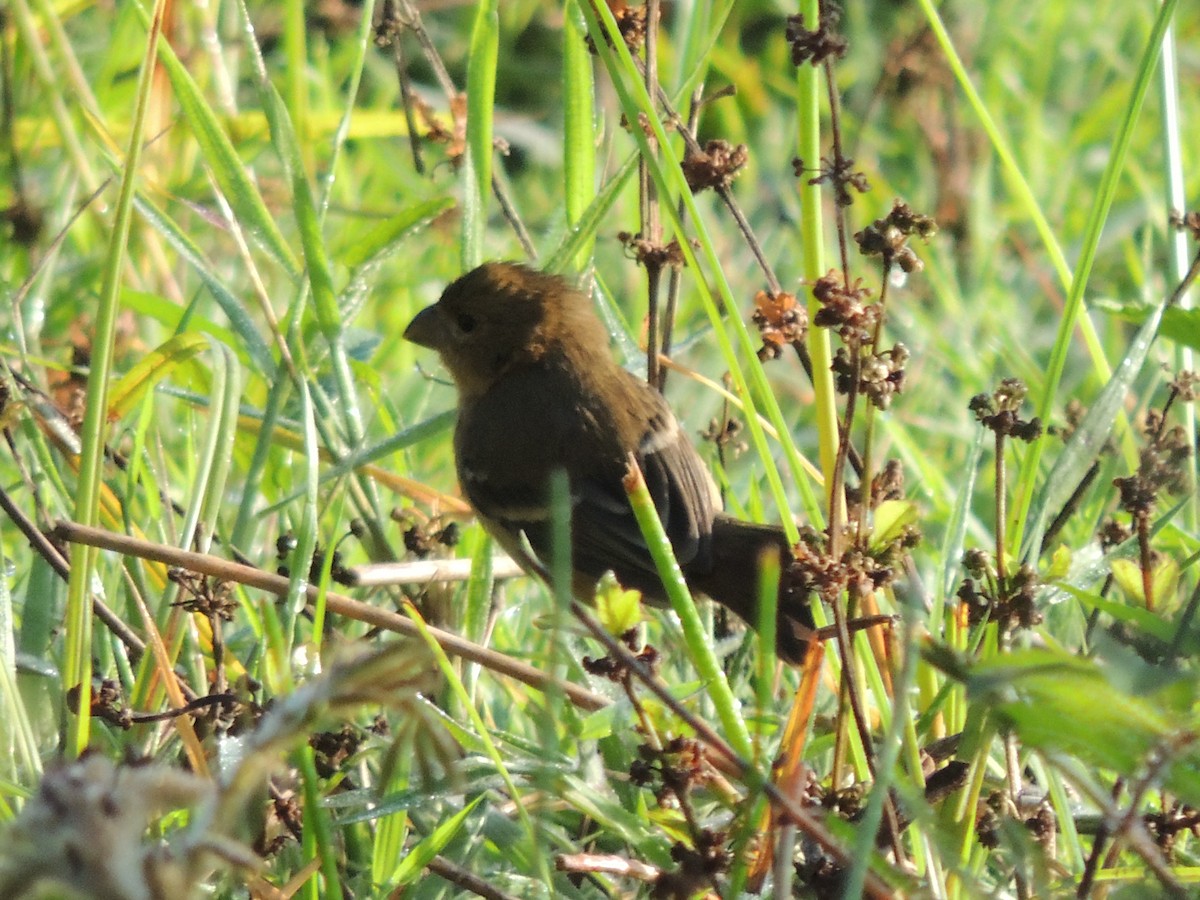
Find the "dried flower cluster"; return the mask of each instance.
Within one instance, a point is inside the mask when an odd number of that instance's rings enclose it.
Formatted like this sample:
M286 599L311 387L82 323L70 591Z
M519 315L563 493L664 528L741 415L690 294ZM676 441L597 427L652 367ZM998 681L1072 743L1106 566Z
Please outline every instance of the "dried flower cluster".
M755 297L755 308L751 319L760 332L763 343L758 353L760 359L765 361L778 358L785 346L803 341L807 331L808 313L797 301L795 295L787 292L771 293L760 290Z
M785 35L787 41L791 44L793 65L798 66L805 64L819 66L831 59L840 59L845 55L848 45L846 38L836 30L841 17L840 9L830 3L823 4L816 29L810 30L806 28L804 15L793 15L788 17Z
M630 254L640 265L659 269L668 268L680 269L687 263L678 242L674 239L665 243L648 240L640 233L634 234L623 231L617 234L618 239Z
M910 239L915 236L927 241L937 233L937 225L930 217L917 213L906 204L897 199L887 217L876 220L869 226L856 233L855 239L863 256L880 256L886 270L895 265L908 274L921 271L923 264L910 245Z
M706 189L722 189L729 186L738 172L748 161L748 152L745 145L739 144L735 146L724 140L709 140L702 150L688 152L683 161L681 167L689 187L693 193L698 193Z
M1003 631L1008 632L1017 628L1028 629L1041 623L1042 615L1036 605L1037 592L1041 585L1041 580L1035 568L1028 564L1021 565L1015 573L1003 576L997 571L992 558L985 550L973 549L964 554L963 565L968 573L956 594L967 610L969 622L975 626L989 621L998 623Z
M1006 437L1028 442L1034 441L1042 434L1043 428L1039 418L1023 419L1017 413L1023 403L1028 389L1019 379L1010 378L1003 380L993 394L978 394L969 401L968 407L984 427L1001 437Z

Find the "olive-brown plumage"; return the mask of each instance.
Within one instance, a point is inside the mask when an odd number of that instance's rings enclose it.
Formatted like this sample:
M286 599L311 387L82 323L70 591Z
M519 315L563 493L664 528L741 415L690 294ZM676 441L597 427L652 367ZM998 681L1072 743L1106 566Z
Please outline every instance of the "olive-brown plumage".
M621 583L661 603L664 590L621 485L630 452L636 457L689 587L725 605L751 624L756 621L758 566L762 551L774 545L787 560L789 551L782 529L743 522L721 513L719 497L705 466L659 393L620 367L610 355L607 333L586 296L562 279L514 263L487 263L448 285L438 302L421 311L408 326L404 338L437 351L459 390L459 408L454 443L458 476L464 492L484 526L525 570L545 575L541 562L550 552L549 477L556 468L567 471L572 503L572 557L577 595L590 596L599 577L611 569ZM788 661L798 662L813 625L806 602L781 596L777 648Z

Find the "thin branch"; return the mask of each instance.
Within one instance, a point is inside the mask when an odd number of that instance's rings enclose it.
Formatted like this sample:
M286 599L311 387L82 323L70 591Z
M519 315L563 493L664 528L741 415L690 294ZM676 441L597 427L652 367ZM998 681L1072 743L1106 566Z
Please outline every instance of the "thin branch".
M390 27L390 42L402 100L414 168L418 175L425 175L425 167L416 119L415 99L403 45L403 33L405 26L402 18L394 15L394 9L389 2L385 7L385 17L393 18L397 27Z
M59 520L53 533L58 539L113 551L121 554L155 561L212 577L260 589L281 597L288 596L289 579L262 570L209 555L179 549L96 528L86 527L70 521ZM540 691L561 691L573 704L587 711L595 711L609 706L609 700L575 684L551 677L532 666L448 632L431 626L425 627L447 654L474 662L492 671L512 678ZM411 620L392 611L381 609L334 592L325 592L323 601L330 612L409 637L420 638L421 631ZM316 601L321 592L311 584L306 590L309 601Z
M24 513L15 503L7 491L0 489L0 507L29 541L32 547L65 582L69 578L70 569L69 562L39 528ZM145 652L145 644L129 625L125 622L94 593L92 599L93 610L97 618L126 646L132 661L136 663Z
M515 896L501 891L486 880L467 869L462 867L443 856L439 855L434 857L428 864L429 871L439 876L457 887L488 900L518 900ZM407 886L399 889L388 897L398 897L407 895Z

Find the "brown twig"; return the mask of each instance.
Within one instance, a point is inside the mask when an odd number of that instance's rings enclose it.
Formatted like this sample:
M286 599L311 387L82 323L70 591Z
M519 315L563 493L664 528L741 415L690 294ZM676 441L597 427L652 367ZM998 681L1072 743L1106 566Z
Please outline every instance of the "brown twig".
M488 900L518 900L515 896L504 892L474 873L439 855L434 857L428 864L429 871L439 876L457 887ZM404 886L388 897L398 897L406 895L408 886Z
M64 520L57 523L53 534L61 540L96 547L264 590L281 597L288 595L289 579L213 556L183 550ZM571 683L556 679L524 663L440 629L426 625L426 630L448 654L463 658L541 691L558 690L579 708L592 712L609 706L609 700ZM723 762L739 777L757 782L756 769L739 757L717 733L681 706L662 682L655 678L623 647L616 642L578 602L572 601L572 610L611 654L617 655L658 698L671 707L717 755L713 764ZM327 591L323 598L328 611L410 637L420 637L420 629L409 618ZM834 858L847 865L849 855L814 814L783 794L769 782L761 787L782 814L798 826ZM892 898L892 892L880 878L868 872L867 891L871 898ZM308 586L307 594L311 601L319 596L318 588Z
M7 491L0 489L0 507L26 537L33 548L65 582L69 577L70 564L59 550L13 501ZM128 625L98 597L93 594L92 605L96 616L126 647L133 662L138 662L145 650L145 644L132 628Z
M416 120L415 99L403 45L403 32L406 26L403 17L396 14L394 6L389 2L385 2L383 14L389 31L388 37L392 48L406 122L414 169L420 175L425 174L425 167Z
M630 878L647 883L654 883L661 875L663 870L642 861L612 854L583 853L559 854L554 858L557 871L579 874L603 874L618 877Z
M58 521L53 534L61 540L102 548L126 555L155 561L205 575L263 590L281 597L288 596L289 579L262 570L209 555L187 551L68 521ZM610 701L577 685L554 678L527 664L435 627L425 627L448 655L458 656L541 691L561 691L574 705L592 712L607 707ZM323 598L329 612L410 637L420 638L421 630L410 619L391 611L377 608L334 592L326 592ZM309 601L315 601L321 592L311 584L307 589Z
M534 262L539 258L531 237L520 216L504 182L494 169L492 176L492 185L493 193L499 204L502 213L512 228L528 259Z

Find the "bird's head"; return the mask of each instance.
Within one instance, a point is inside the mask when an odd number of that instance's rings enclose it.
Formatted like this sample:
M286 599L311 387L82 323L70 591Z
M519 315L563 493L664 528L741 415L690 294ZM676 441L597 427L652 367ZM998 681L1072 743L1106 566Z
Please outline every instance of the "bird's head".
M564 279L512 262L489 262L474 269L450 284L436 303L419 312L403 333L406 340L437 351L462 395L469 397L484 393L500 376L522 365L536 363L550 353L563 351L564 344L597 347L607 356L608 335L592 311L588 298Z

